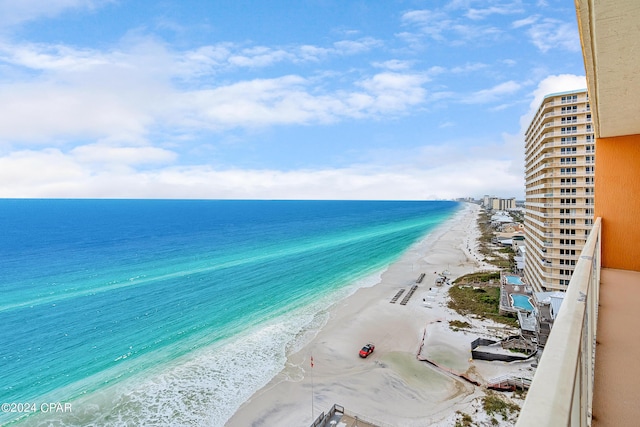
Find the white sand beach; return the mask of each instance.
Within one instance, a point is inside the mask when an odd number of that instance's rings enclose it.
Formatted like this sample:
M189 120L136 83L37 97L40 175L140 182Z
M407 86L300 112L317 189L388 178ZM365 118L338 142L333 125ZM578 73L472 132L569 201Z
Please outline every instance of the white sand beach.
M309 426L322 411L328 411L335 402L382 425L398 426L453 425L457 410L472 414L479 412L479 398L486 392L483 386L490 379L508 372L524 370L531 364L471 361L470 343L479 336L494 336L501 328L484 321L464 318L446 307L447 286L436 287L435 280L441 272L448 270L452 279L471 272L493 268L479 261L482 257L476 252L478 205L467 204L455 217L412 248L382 274L380 283L372 287L362 288L331 308L329 321L307 345L289 357L285 368L267 385L246 401L227 423L227 427L268 426ZM417 359L417 355L425 338L421 354L452 370L467 374L480 382L481 386L474 385ZM453 332L447 322L456 319L474 324L473 331ZM406 305L399 304L422 272L426 277ZM367 341L375 344L375 352L364 360L358 356L358 351ZM406 290L396 303L389 303L400 288ZM312 355L314 362L313 369L309 361Z

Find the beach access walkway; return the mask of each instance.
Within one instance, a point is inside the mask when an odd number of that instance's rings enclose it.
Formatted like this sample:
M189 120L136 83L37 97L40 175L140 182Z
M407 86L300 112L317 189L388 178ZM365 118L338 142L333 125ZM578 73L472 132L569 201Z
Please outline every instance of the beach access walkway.
M385 424L377 424L365 419L365 418L345 410L344 406L334 404L328 413L322 413L314 422L310 427L389 427Z
M421 273L413 286L409 290L400 303L400 305L406 305L415 292L418 288L418 284L422 283L422 282L425 277L425 273ZM390 303L395 304L400 297L405 291L404 287L403 289L399 289L392 299L391 298Z

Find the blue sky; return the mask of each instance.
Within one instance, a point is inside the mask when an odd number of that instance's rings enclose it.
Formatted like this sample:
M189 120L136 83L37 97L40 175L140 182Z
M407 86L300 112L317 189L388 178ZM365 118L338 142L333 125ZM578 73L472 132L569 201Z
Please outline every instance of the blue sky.
M533 0L371 0L367 1L333 0L0 0L0 197L230 198L293 199L432 199L490 195L524 198L523 133L542 97L549 93L586 87L573 1Z

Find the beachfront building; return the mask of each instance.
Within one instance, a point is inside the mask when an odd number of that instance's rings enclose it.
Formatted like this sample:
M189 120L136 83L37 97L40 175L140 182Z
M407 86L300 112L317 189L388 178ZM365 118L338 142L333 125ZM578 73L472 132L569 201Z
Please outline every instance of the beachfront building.
M594 218L593 228L577 262L561 308L555 319L546 345L517 423L517 427L560 426L637 426L640 419L640 327L640 224L640 119L640 74L637 69L640 62L640 10L637 0L611 0L607 1L575 0L597 147ZM527 265L539 254L527 255Z
M501 198L494 198L492 204L492 209L495 210L511 210L516 208L515 199L516 198L507 198L509 199Z
M505 211L512 210L516 208L516 202L515 198L501 198L494 196L485 195L483 198L483 202L482 204L485 209Z
M592 116L588 94L585 90L549 94L543 100L525 134L525 231L528 256L525 272L526 281L538 292L546 290L566 290L581 250L585 243L593 223L594 205L594 180L596 151Z

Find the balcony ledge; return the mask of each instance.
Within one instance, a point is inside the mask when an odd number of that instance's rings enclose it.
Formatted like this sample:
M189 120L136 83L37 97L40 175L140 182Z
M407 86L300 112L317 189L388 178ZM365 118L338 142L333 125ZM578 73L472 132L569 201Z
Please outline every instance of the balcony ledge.
M592 426L626 426L637 425L640 418L640 327L640 272L602 268L601 272L595 367Z

